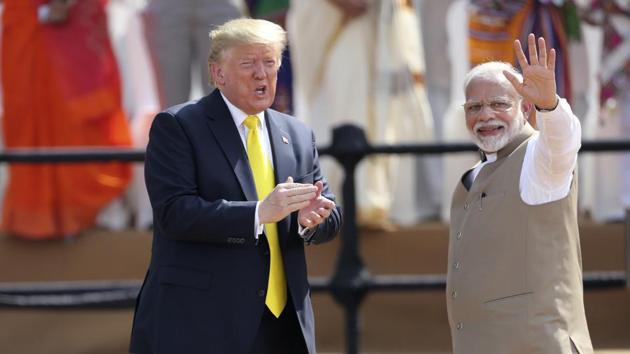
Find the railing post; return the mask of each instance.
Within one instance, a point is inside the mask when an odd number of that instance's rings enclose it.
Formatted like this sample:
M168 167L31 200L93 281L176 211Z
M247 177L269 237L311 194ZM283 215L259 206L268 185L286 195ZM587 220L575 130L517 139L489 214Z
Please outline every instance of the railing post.
M626 289L630 289L630 206L626 208L625 213L624 234L625 232L625 283Z
M358 228L356 222L356 209L355 176L356 167L366 154L366 150L369 146L363 130L355 125L343 125L333 130L333 136L332 147L333 155L343 167L344 171L343 192L343 203L344 223L342 229L342 242L334 275L331 281L331 291L336 301L344 307L346 328L346 354L359 354L359 340L358 309L366 293L366 286L370 278L359 253Z

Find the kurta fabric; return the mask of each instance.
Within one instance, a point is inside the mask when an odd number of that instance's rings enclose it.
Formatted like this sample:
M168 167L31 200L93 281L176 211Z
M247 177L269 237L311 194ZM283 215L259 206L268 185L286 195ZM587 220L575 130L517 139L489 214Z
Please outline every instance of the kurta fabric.
M292 47L292 61L294 72L294 104L297 118L311 123L321 145L331 144L333 128L346 124L353 124L363 128L371 144L393 144L426 142L433 140L433 120L424 85L424 61L418 21L415 10L403 2L370 2L365 13L351 20L345 19L340 9L328 1L293 0L287 20L288 33ZM365 159L357 168L356 178L357 188L362 192L357 194L358 222L363 225L383 226L391 220L397 223L410 224L417 222L423 203L416 201L416 189L420 189L416 180L415 161L406 157L375 156ZM323 165L334 191L341 191L342 171L331 161Z
M536 206L528 205L522 201L519 189L520 176L527 145L534 130L528 124L520 135L498 153L497 160L483 168L468 190L463 183L459 183L453 195L449 241L449 260L447 276L447 306L454 354L515 354L572 353L572 342L580 353L593 353L584 311L580 246L577 222L577 172L574 176L568 195L562 199Z
M287 300L286 278L279 243L277 223L270 223L265 225L265 234L269 243L270 255L269 277L265 302L267 306L274 315L274 316L279 317L285 307ZM260 122L257 116L249 116L245 119L244 124L248 129L247 140L247 152L254 179L259 200L263 200L274 189L275 184L273 168L271 162L263 151L258 126Z
M119 75L108 37L104 0L85 0L76 2L71 8L67 22L60 26L39 24L37 17L37 7L47 2L42 0L9 0L4 2L2 57L2 79L4 95L4 117L3 124L6 148L16 148L86 146L129 146L131 142L125 115L122 110ZM73 235L92 225L97 214L106 204L123 192L131 178L131 165L118 163L83 163L79 164L11 164L9 171L9 179L4 202L2 229L7 233L30 239L42 239Z

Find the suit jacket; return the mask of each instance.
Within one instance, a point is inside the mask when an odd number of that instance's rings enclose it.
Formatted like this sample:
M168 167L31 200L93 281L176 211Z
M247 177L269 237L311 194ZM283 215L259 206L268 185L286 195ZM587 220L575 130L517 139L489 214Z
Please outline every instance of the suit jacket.
M247 353L251 350L263 311L269 271L269 249L264 234L256 241L254 220L257 195L245 148L229 111L219 92L215 91L200 100L179 105L157 115L151 129L145 164L145 176L155 220L151 262L137 301L129 351L140 354ZM267 109L266 118L272 151L276 181L285 181L289 175L297 182L312 183L319 180L324 182L323 196L334 199L320 170L318 156L312 131L293 117ZM297 212L277 223L288 288L295 309L287 307L285 311L295 310L310 354L315 354L314 324L304 251L304 241L298 234ZM330 240L338 233L342 223L341 211L337 207L326 221L318 226L307 242L318 243Z

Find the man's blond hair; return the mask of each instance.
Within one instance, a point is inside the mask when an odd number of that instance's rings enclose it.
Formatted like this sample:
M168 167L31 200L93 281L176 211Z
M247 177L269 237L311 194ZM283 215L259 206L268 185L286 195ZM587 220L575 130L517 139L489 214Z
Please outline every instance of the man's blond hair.
M282 54L287 42L286 32L281 26L269 21L257 19L243 18L239 18L227 22L211 31L209 35L211 42L208 59L208 64L221 62L223 53L228 49L235 46L251 44L263 44L272 46L276 53L279 67L281 63Z

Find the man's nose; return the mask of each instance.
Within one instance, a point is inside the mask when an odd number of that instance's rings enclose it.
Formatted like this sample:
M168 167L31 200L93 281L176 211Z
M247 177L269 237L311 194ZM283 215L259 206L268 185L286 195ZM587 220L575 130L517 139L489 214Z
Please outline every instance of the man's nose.
M478 114L478 120L486 121L492 119L495 112L494 111L490 106L489 104L483 104Z
M264 65L262 62L254 65L254 77L257 79L264 79L266 75L266 71L265 70Z

